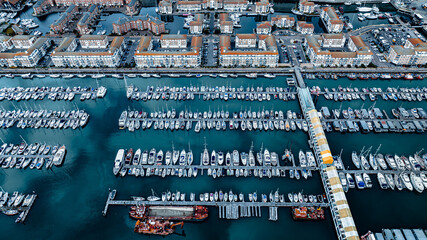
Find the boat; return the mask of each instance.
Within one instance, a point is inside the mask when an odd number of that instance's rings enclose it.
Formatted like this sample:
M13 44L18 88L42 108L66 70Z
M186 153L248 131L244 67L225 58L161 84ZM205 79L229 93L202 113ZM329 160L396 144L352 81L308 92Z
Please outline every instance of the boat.
M356 185L358 189L364 189L366 187L365 182L364 182L362 177L360 173L355 173L355 179Z
M207 148L205 147L202 157L202 164L205 165L209 165L209 154Z
M414 172L411 172L410 175L411 182L413 187L417 192L422 193L424 189L424 185L422 180L420 176L415 174Z
M257 74L255 73L251 73L244 75L248 78L253 79L257 78Z
M157 220L150 219L146 219L144 220L138 220L135 225L134 230L134 232L142 234L167 236L175 232L175 227L180 225L182 229L184 223L182 222L177 223L173 223L169 221Z
M276 75L272 74L265 74L264 77L269 78L276 78Z
M324 220L325 218L324 208L309 207L292 207L292 216L294 220Z
M381 188L382 189L386 189L390 186L387 183L386 179L382 173L377 173L377 177L379 184Z
M372 182L368 174L367 173L363 173L362 176L367 188L372 188Z
M407 189L411 191L413 190L413 186L412 186L410 178L408 174L407 173L403 173L400 175L402 182L403 180L403 183Z
M360 169L361 165L360 163L360 159L356 152L354 150L352 153L352 160L354 164L356 167L356 168Z
M53 163L55 166L59 166L62 165L66 152L66 149L64 145L62 145L58 150L54 156L53 159Z
M372 8L368 7L357 7L356 10L360 12L371 12L372 10Z

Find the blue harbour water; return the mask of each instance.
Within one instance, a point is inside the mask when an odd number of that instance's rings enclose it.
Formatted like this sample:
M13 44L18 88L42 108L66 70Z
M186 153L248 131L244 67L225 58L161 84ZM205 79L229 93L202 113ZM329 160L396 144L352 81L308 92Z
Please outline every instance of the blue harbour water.
M0 102L0 107L7 110L17 108L65 110L77 108L84 109L91 115L86 127L80 130L26 129L0 129L0 137L4 142L20 143L22 136L28 143L43 142L50 144L66 144L67 152L63 167L38 170L0 169L0 185L7 191L36 192L39 196L30 212L25 224L14 224L14 218L0 215L0 238L5 239L161 239L139 235L133 232L134 222L128 216L128 209L124 207L111 207L106 218L101 215L110 187L118 190L118 199L128 199L134 195L148 196L153 188L158 195L167 190L198 194L217 190L241 192L247 196L248 192L269 193L279 188L282 193L302 191L307 194L322 194L323 190L318 173L314 173L312 178L298 180L287 178L260 179L252 177L245 178L226 177L218 179L200 175L196 178L185 179L171 176L163 179L158 177L140 178L129 176L122 178L113 176L112 168L116 152L120 148L171 150L173 144L176 149L192 149L197 163L206 138L207 148L225 151L248 151L253 141L254 150L258 151L262 145L270 150L281 154L285 148L291 148L295 154L301 149L308 150L308 135L301 131L291 132L277 131L269 132L215 131L183 131L137 130L133 133L118 129L118 118L124 109L151 111L166 109L201 111L224 109L230 111L269 109L301 112L297 101L272 100L268 102L249 102L236 100L222 101L205 101L198 99L191 101L162 101L136 102L125 99L125 81L111 78L96 80L89 78L68 80L47 78L28 80L17 77L13 79L0 79L1 87L60 86L106 86L108 90L105 99L81 102L77 99L71 102L44 100L40 101ZM326 220L318 222L297 222L292 220L290 210L286 208L279 209L279 218L277 222L268 221L268 210L263 208L262 218L241 218L237 220L219 220L217 208L210 208L208 221L200 223L187 223L168 239L301 239L337 239L329 211L326 209ZM425 227L425 212L423 205L427 199L426 194L380 190L373 176L374 189L360 191L353 189L347 193L349 203L360 234L364 234L369 230L379 231L383 228L400 227ZM333 153L338 154L343 148L343 158L346 166L353 168L350 158L351 151L371 146L375 149L381 142L381 153L413 154L423 148L427 149L425 134L350 134L328 133L327 137ZM164 78L158 79L128 79L126 84L132 84L144 90L148 85L161 86L182 86L199 85L217 86L228 85L236 87L243 86L286 86L284 76L273 79L260 78L253 80L243 78L229 79L204 77L200 78ZM385 88L390 85L399 86L427 86L423 81L354 81L340 79L336 80L306 80L310 86L317 85L330 87L345 86L373 86ZM426 108L426 103L387 102L379 100L376 106L388 110L397 106L410 107L417 106ZM333 108L340 108L340 103L324 100L322 96L316 103L319 108L323 105ZM342 106L362 106L362 101L344 102Z

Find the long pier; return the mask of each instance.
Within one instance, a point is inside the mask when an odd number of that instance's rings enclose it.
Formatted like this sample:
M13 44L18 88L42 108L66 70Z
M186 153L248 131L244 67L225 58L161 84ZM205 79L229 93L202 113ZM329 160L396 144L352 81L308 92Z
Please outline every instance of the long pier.
M102 212L103 216L106 216L110 206L132 206L143 205L166 206L194 206L219 207L219 218L236 219L240 217L253 217L251 216L260 217L261 215L261 207L269 207L269 220L275 221L278 219L277 210L278 207L313 207L317 208L322 207L326 208L330 206L329 203L321 202L312 203L306 202L288 202L284 201L280 202L264 202L252 201L248 202L242 201L189 201L186 200L182 201L163 201L133 200L115 200L116 190L110 191L104 208Z
M331 205L331 212L337 236L339 240L358 240L359 236L346 198L345 193L340 181L336 167L330 165L334 163L332 156L326 137L321 124L317 110L316 111L309 89L305 85L304 80L300 74L296 74L297 80L299 86L298 91L298 97L301 108L309 124L309 132L310 142L313 149L314 155L321 169L320 174L322 182L328 201ZM295 72L299 72L298 67Z

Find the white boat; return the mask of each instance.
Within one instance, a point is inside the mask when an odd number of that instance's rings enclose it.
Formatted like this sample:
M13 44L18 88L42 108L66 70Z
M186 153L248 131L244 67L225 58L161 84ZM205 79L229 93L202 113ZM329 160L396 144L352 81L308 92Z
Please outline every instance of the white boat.
M410 175L410 177L412 185L417 192L422 193L424 189L424 185L422 179L417 175L413 172L411 172Z
M63 165L62 164L66 153L66 149L64 145L60 147L56 153L53 158L53 164L57 166Z
M244 75L248 78L253 79L257 78L257 74L255 73L251 73Z
M371 12L372 10L372 8L368 7L357 7L357 11L362 12Z
M92 78L97 79L105 77L105 74L94 74L93 73Z
M406 188L411 191L413 190L413 186L412 186L410 178L407 173L402 173L400 176Z
M364 189L366 185L365 186L365 182L364 182L362 177L360 173L356 173L355 176L356 185L358 189Z
M377 173L377 178L380 185L381 189L386 189L390 186L387 183L387 182L383 174L381 173Z
M274 78L277 77L273 74L265 74L264 77L269 78Z

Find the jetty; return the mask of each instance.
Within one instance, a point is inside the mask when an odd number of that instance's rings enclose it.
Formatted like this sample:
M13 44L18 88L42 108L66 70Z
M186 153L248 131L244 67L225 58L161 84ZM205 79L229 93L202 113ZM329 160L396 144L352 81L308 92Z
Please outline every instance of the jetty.
M250 202L242 201L198 201L194 200L172 201L163 201L159 200L155 201L144 200L140 197L134 197L141 199L123 200L116 200L116 190L109 191L109 194L104 209L102 212L103 216L107 215L110 206L129 206L144 205L167 206L196 206L217 207L219 211L219 218L233 219L237 219L241 217L261 217L261 207L268 207L270 214L269 219L274 221L278 219L277 208L282 207L313 207L317 208L322 207L329 207L329 203L325 202L286 202L248 201Z

